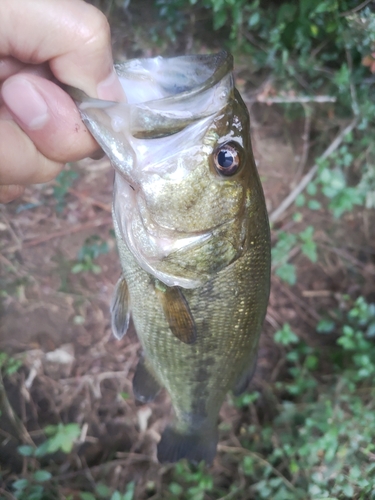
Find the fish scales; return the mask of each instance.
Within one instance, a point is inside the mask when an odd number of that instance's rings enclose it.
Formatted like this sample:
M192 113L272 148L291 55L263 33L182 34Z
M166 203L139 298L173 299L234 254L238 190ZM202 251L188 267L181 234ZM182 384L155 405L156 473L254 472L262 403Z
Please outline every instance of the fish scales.
M258 343L269 295L270 235L264 196L252 154L247 109L233 85L231 56L224 52L210 56L186 56L169 60L160 58L130 61L116 69L127 82L124 87L131 103L108 103L88 98L79 91L70 90L79 105L84 121L109 157L116 170L113 217L123 274L117 286L112 308L114 333L119 338L126 332L130 312L143 349L143 355L134 375L133 388L135 396L143 402L151 401L162 386L168 391L175 414L174 424L164 431L158 447L158 460L165 462L186 458L195 462L212 462L216 452L218 413L227 392L233 388L237 393L244 388L254 370ZM135 86L144 87L140 95L133 95Z

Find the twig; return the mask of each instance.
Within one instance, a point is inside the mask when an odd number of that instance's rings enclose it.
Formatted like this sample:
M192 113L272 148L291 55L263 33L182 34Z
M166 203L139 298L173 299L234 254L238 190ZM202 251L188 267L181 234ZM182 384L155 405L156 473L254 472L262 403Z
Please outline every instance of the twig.
M20 273L19 272L15 266L4 256L0 253L0 261L9 268L9 270L19 277L23 277L25 275Z
M14 496L9 492L8 492L2 488L0 486L0 493L4 495L4 499L5 498L12 500L16 500L16 497Z
M104 469L109 469L112 467L120 465L127 465L128 461L128 458L122 458L120 459L116 459L94 466L90 467L86 467L80 470L69 472L54 476L54 480L62 481L69 480L76 477L87 473L87 470L90 470L90 474L95 474L102 471ZM127 453L123 452L123 455L125 456L131 457L132 460L145 461L152 463L154 463L154 459L150 456L136 453Z
M0 371L0 409L2 409L8 418L12 426L16 432L16 438L21 440L23 442L35 447L35 445L22 421L18 417L15 413L8 399L4 385L1 370Z
M24 243L23 248L29 248L45 242L55 238L78 232L95 227L99 227L104 225L108 225L112 223L112 218L105 218L107 219L92 220L86 223L73 227L43 236Z
M351 105L354 115L357 116L359 115L359 109L356 90L354 85L352 76L353 74L353 70L352 57L350 52L347 47L345 49L349 72L350 72L349 77L349 82L350 90L352 101Z
M106 204L96 200L86 194L71 188L70 189L69 187L68 192L79 198L81 198L89 202L91 205L96 206L109 213L111 213L112 212L111 205Z
M333 296L334 292L330 290L303 290L302 292L302 296L309 298L322 297L329 297Z
M305 188L309 184L316 174L319 167L316 163L307 174L302 178L300 182L283 201L275 211L270 215L269 219L271 223L272 223L279 219L286 209L294 202L297 197ZM329 146L320 157L319 159L323 160L330 156L340 145L343 141L344 137L352 131L356 125L358 120L357 116L345 129L340 132Z
M281 478L286 486L294 492L296 492L296 489L292 483L268 461L264 459L258 454L244 448L238 447L234 447L222 445L218 444L218 451L222 451L230 453L241 453L245 455L250 456L254 458L265 466L271 468L274 474Z
M344 17L346 16L357 12L373 1L374 0L365 0L359 5L352 9L339 14L340 17Z
M259 95L256 101L268 104L277 103L305 103L314 102L319 103L332 102L336 102L336 97L332 96L325 95L311 96L284 96L270 97Z
M10 222L5 212L2 212L2 218L4 219L7 226L7 228L15 242L16 242L17 250L21 248L22 248L22 242L18 235L17 235Z
M329 251L336 254L349 262L353 265L358 267L363 270L367 273L373 275L375 275L375 271L371 269L353 256L345 251L345 250L334 247L322 242L321 245L326 248Z
M267 49L262 44L258 42L252 34L247 31L242 31L242 33L245 37L250 43L264 52L267 53Z
M310 135L311 123L312 111L309 105L305 103L302 103L305 115L304 131L302 136L303 144L302 152L295 177L294 183L298 182L304 170L307 160L310 147Z

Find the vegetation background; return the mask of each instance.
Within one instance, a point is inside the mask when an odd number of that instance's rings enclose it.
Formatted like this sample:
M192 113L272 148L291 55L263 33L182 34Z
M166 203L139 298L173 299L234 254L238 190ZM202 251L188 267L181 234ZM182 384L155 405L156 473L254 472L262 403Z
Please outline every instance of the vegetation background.
M119 271L110 218L112 172L105 161L68 165L53 184L30 188L22 200L0 208L0 316L0 499L41 500L63 499L162 500L299 500L375 499L375 223L375 4L374 0L264 0L98 0L93 3L105 12L111 22L115 55L117 59L214 51L225 48L234 54L236 83L250 109L255 154L266 194L272 228L273 254L272 291L255 378L246 394L238 398L229 395L220 415L220 444L214 466L208 470L203 463L196 468L184 462L162 467L155 462L155 443L169 416L168 400L164 394L153 405L137 406L128 393L139 346L132 333L119 343L110 337L108 301Z

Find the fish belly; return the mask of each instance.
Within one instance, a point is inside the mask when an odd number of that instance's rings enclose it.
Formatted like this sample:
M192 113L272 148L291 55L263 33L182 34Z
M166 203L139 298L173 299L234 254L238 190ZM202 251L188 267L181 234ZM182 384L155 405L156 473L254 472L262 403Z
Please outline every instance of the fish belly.
M175 461L183 457L198 462L203 459L211 463L216 451L218 414L226 394L252 365L256 356L258 342L268 299L268 289L263 285L267 282L269 271L269 255L261 249L264 245L267 234L254 236L251 250L199 288L182 290L196 324L197 336L195 343L191 345L184 344L173 335L166 320L162 306L155 291L155 279L140 267L122 239L115 220L115 228L123 271L129 290L131 312L136 330L144 351L144 356L159 384L168 390L176 416L175 426L166 430L159 445L158 454L160 461Z

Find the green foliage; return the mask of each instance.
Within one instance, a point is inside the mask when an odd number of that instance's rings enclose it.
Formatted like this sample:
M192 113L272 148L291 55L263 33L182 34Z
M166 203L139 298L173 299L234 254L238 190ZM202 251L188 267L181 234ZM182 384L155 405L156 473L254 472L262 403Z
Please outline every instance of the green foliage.
M51 453L59 451L66 453L71 451L75 441L80 436L80 428L77 424L74 423L65 425L61 424L54 426L49 426L44 429L48 439L37 448L29 445L22 445L18 447L19 454L25 458L28 464L26 477L12 482L13 496L20 500L48 500L52 498L57 498L56 485L51 472L45 469L41 469L39 464L35 459L42 458Z
M260 395L259 392L253 392L251 393L245 393L238 396L234 399L234 405L238 408L245 408L254 403L257 401Z
M0 351L0 369L5 375L9 376L17 372L22 365L22 361L9 356L9 355L4 352Z
M127 486L125 491L126 492L122 493L117 490L112 493L109 487L102 483L97 484L95 490L95 495L90 492L80 492L80 500L95 500L99 498L107 499L112 500L134 500L135 488L135 482L131 481Z
M46 427L44 431L49 438L35 450L35 457L42 457L48 454L60 451L64 453L70 453L73 447L75 442L79 436L81 431L79 425L75 423L66 424L66 425L60 423L56 426L52 425Z
M56 201L56 211L59 213L63 211L65 204L65 198L69 188L70 188L73 183L78 177L78 173L74 171L70 170L64 170L56 177L53 191L54 193L54 197Z
M299 233L294 234L283 231L278 231L278 239L272 250L272 262L275 269L275 274L288 284L293 285L296 283L296 266L288 262L291 254L294 249L300 249L303 254L313 262L317 262L317 255L316 244L314 240L314 227L309 226Z
M313 95L325 93L336 98L335 117L326 120L333 122L344 117L357 116L359 121L350 140L321 164L315 186L328 198L328 207L337 219L357 205L364 205L368 208L375 208L375 89L371 75L375 70L375 13L371 7L364 5L362 9L356 0L310 0L284 1L279 3L241 0L157 0L160 17L168 21L167 37L173 31L173 39L177 40L177 34L187 30L190 17L210 18L213 30L222 30L222 44L235 53L247 55L254 69L267 69L271 72L275 89L284 93ZM289 264L277 271L282 279L290 283L295 282L295 273ZM321 201L314 197L307 200L307 206L312 210L320 210ZM296 202L300 207L306 203L301 195Z
M197 467L190 464L183 460L176 464L173 471L173 477L168 489L171 495L166 498L172 500L204 500L206 493L213 490L213 478L206 469L204 463L200 463Z
M102 268L93 262L98 258L99 255L108 253L109 250L108 243L99 236L97 235L93 235L86 239L84 244L78 253L77 258L77 263L72 266L71 271L74 275L83 272L91 272L95 274L99 274Z
M275 332L274 337L275 342L282 345L287 346L294 344L298 342L298 338L292 330L289 324L284 324L282 328L282 329L279 330Z
M319 374L323 353L318 353L297 338L288 324L275 334L275 341L289 347L287 357L289 380L276 384L282 401L277 417L270 424L257 428L253 425L242 438L248 449L262 456L270 465L269 469L252 456L246 456L242 463L242 469L259 496L250 498L287 498L291 500L324 498L347 499L375 499L375 464L369 459L375 451L375 389L373 385L375 366L375 347L371 338L375 322L375 304L368 304L361 296L342 318L342 324L339 328L329 320L320 323L319 328L322 332L333 331L340 332L335 349L323 356L331 368L324 381L320 379Z
M27 478L24 478L14 481L12 485L13 493L14 497L20 500L47 500L54 497L56 493L54 489L52 474L48 471L44 470L37 470L29 474Z

